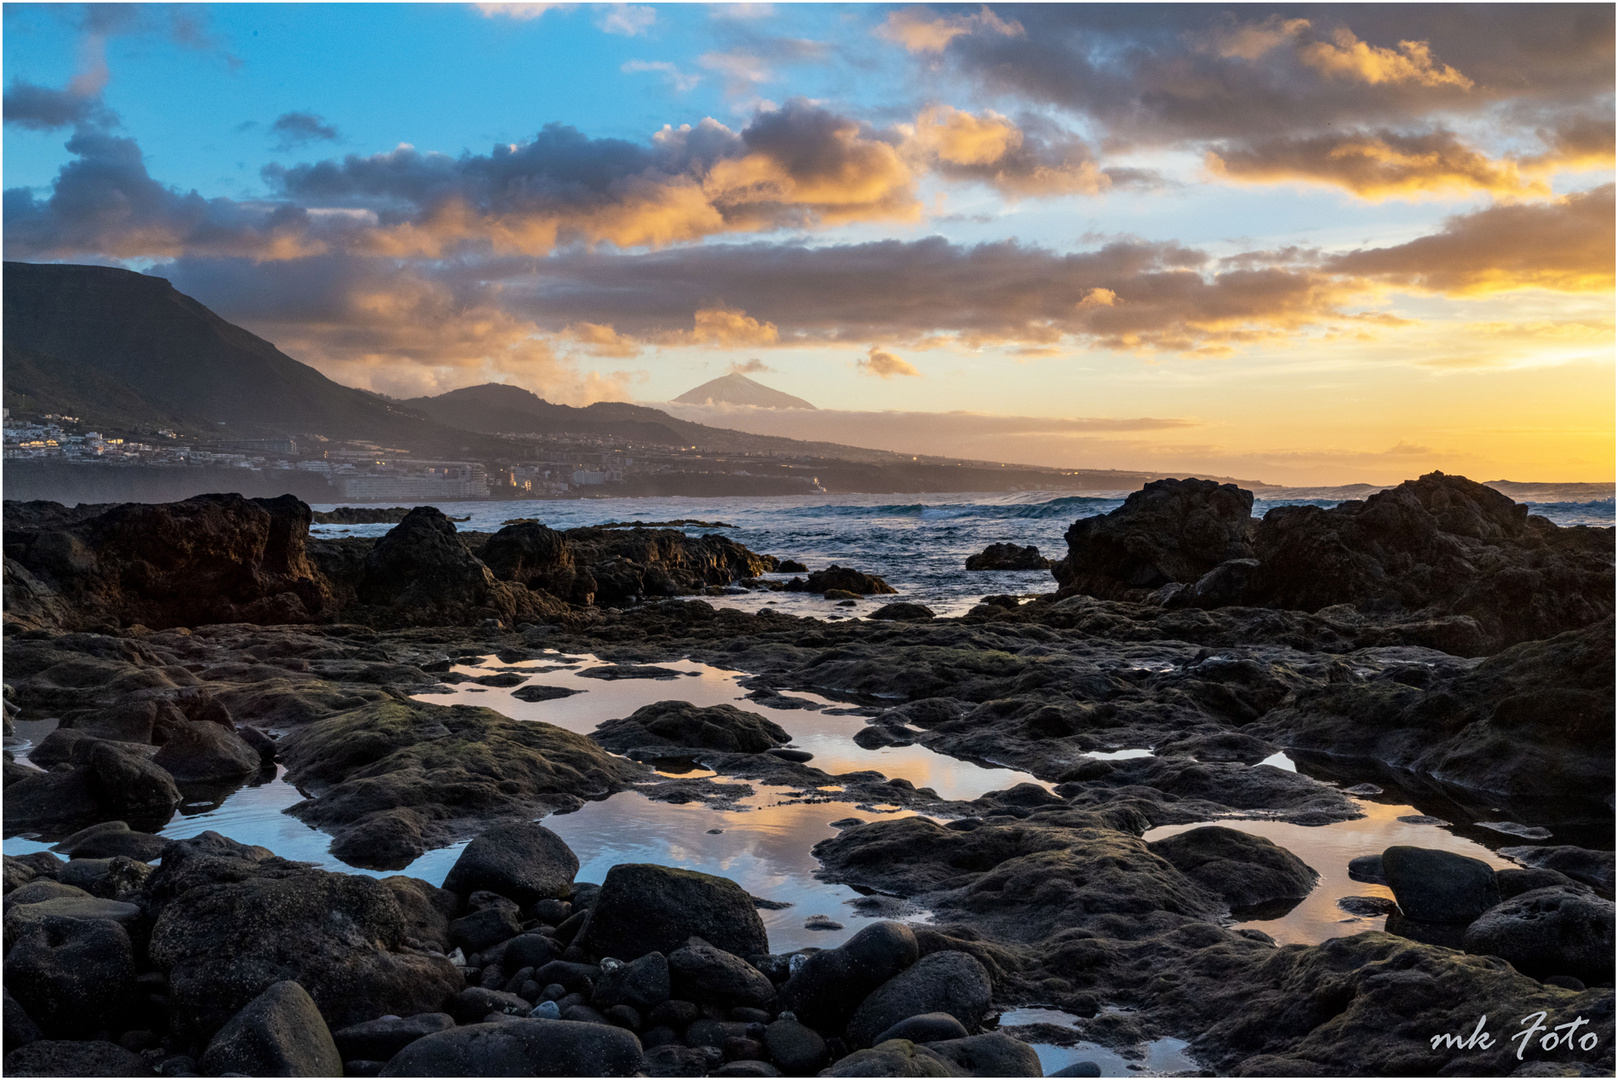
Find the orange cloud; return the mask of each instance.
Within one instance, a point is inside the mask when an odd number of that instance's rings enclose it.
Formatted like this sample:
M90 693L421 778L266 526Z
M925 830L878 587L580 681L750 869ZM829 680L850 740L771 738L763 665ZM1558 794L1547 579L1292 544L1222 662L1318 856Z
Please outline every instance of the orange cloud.
M642 350L641 343L632 337L619 334L613 326L588 322L580 322L567 325L562 336L571 340L593 355L625 358L638 355Z
M1298 53L1303 62L1329 76L1371 84L1414 84L1429 87L1452 86L1469 91L1474 83L1454 68L1434 60L1428 43L1424 41L1400 41L1397 50L1373 46L1360 40L1348 28L1340 28L1333 33L1332 42L1316 41L1303 46Z
M922 375L919 370L906 361L873 345L869 350L867 356L856 361L856 367L863 373L873 375L885 379L896 377L914 377Z
M1327 267L1335 272L1419 290L1462 296L1534 288L1573 293L1602 293L1614 289L1614 186L1610 184L1549 202L1499 205L1449 219L1442 231L1394 247L1357 251L1328 260Z
M686 339L694 344L709 344L725 347L745 345L764 345L776 343L778 339L778 328L772 323L763 323L746 315L743 310L723 308L700 309L694 313L694 327Z
M1441 130L1429 134L1409 135L1388 131L1336 134L1265 141L1246 145L1224 146L1205 155L1208 169L1216 175L1245 183L1310 182L1341 187L1363 198L1377 199L1459 191L1483 191L1506 196L1548 195L1551 187L1543 181L1525 179L1518 162L1508 159L1492 160L1460 141L1453 133Z
M1233 29L1217 31L1211 38L1212 51L1226 59L1238 58L1250 61L1256 60L1310 28L1311 22L1306 19L1284 19L1278 15L1273 15L1261 23L1244 25Z
M933 170L950 179L984 181L1011 197L1074 194L1095 195L1112 187L1112 177L1097 165L1084 142L1051 126L1046 138L1033 138L1010 119L989 109L977 115L937 103L922 110L913 126L899 128L905 134L904 151L921 168Z
M1023 36L1023 27L1015 21L1007 22L1000 19L986 5L975 14L942 16L925 7L916 7L890 12L884 24L876 31L878 35L901 45L909 52L941 53L958 37L982 33L993 33L1011 37Z

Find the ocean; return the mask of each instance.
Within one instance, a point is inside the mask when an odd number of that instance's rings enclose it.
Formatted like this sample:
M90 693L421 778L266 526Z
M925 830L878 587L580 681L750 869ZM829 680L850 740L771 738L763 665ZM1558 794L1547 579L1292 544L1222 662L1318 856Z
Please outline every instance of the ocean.
M1035 546L1051 560L1065 556L1064 532L1077 519L1109 512L1121 506L1127 493L1010 492L1006 493L947 493L913 496L832 494L767 497L689 498L685 497L443 502L434 504L452 517L467 517L458 529L494 532L515 518L533 518L557 530L616 522L692 519L724 525L712 528L685 526L687 533L720 533L755 551L801 561L813 571L834 563L879 576L900 592L896 598L925 604L942 616L963 614L986 594L1024 594L1054 591L1055 583L1048 571L966 572L964 559L999 541ZM1529 510L1561 525L1614 525L1614 497L1589 499L1593 485L1563 485L1578 501L1528 501ZM768 605L790 613L832 617L844 614L816 595L756 592L713 598L717 604L752 609ZM1347 489L1282 489L1255 500L1255 517L1283 504L1333 506L1348 498L1364 498L1371 489L1358 486ZM393 526L385 525L315 525L316 536L381 536ZM1532 494L1554 500L1560 493L1555 485L1539 485Z

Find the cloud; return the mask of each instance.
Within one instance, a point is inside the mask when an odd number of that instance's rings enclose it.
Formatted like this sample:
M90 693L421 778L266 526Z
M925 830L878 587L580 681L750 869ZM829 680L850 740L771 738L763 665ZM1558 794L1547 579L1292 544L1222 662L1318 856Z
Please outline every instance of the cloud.
M904 147L922 166L952 180L983 182L1012 198L1074 194L1095 195L1112 188L1116 178L1122 186L1135 186L1146 181L1150 174L1117 172L1099 168L1087 143L1042 117L1028 117L1021 125L989 109L975 115L939 103L922 109L910 131Z
M1328 269L1392 285L1453 295L1478 295L1518 289L1538 288L1577 293L1611 291L1614 286L1614 186L1609 184L1550 202L1499 205L1449 218L1442 231L1393 247L1356 251L1327 260Z
M678 92L684 93L694 89L702 80L702 76L692 73L684 73L674 63L665 61L652 61L630 60L620 66L620 70L625 73L660 72L666 76L670 86Z
M335 141L340 137L336 126L327 123L321 116L308 112L293 111L282 114L272 124L270 130L279 137L276 146L276 150L285 151L317 141Z
M325 257L289 262L256 264L242 259L182 259L152 270L226 317L270 339L285 352L341 382L397 396L428 394L493 380L518 382L551 401L575 404L626 398L628 376L582 372L555 352L554 341L529 320L500 306L496 290L452 282L383 260Z
M15 79L5 90L3 102L4 122L31 130L46 131L88 124L109 126L114 119L101 102L98 86L94 90L81 86L78 79L62 90L56 90Z
M596 25L606 33L624 36L639 36L655 24L657 17L656 9L649 6L626 4L610 4L604 6L605 12Z
M1546 147L1545 153L1524 159L1521 164L1526 169L1536 171L1576 170L1612 167L1615 155L1615 127L1612 115L1598 116L1577 113L1558 118L1551 128L1539 130L1537 134Z
M680 339L683 343L715 345L721 347L732 347L740 345L768 345L778 341L778 328L772 323L762 322L748 316L742 309L716 308L700 309L694 313L694 328Z
M1208 152L1206 162L1211 173L1249 184L1305 181L1341 187L1363 198L1407 197L1425 194L1479 191L1511 196L1543 196L1551 193L1546 182L1525 178L1518 163L1509 159L1491 160L1444 129L1419 135L1383 130L1267 140L1244 144L1224 144Z
M751 358L744 362L732 362L729 366L729 372L737 374L771 373L777 371L757 358Z
M1238 58L1249 61L1254 61L1298 36L1313 25L1309 20L1300 18L1287 19L1280 15L1271 15L1261 23L1247 24L1229 28L1217 28L1210 33L1208 44L1217 55L1225 59Z
M1001 20L985 4L976 14L940 16L925 7L914 7L890 12L885 22L877 31L878 35L901 45L910 52L941 53L958 37L983 33L1019 37L1024 31L1018 22Z
M575 5L571 3L554 3L532 0L532 2L493 2L473 3L473 7L486 18L502 17L522 21L537 19L550 10L571 10Z
M1383 83L1411 83L1428 87L1452 85L1464 90L1473 89L1474 82L1451 67L1433 60L1429 43L1425 41L1400 41L1397 50L1374 46L1358 39L1351 30L1343 26L1335 31L1330 42L1318 41L1305 44L1298 52L1304 63L1334 77L1361 81L1373 85Z
M876 376L885 379L896 377L920 376L921 372L911 364L897 356L876 346L871 346L866 357L856 360L856 368L862 373Z

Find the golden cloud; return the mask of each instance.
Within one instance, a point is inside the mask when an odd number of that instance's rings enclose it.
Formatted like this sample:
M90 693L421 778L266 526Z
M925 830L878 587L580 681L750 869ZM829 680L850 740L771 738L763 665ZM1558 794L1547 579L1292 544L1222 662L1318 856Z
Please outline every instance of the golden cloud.
M1340 28L1333 33L1331 42L1319 41L1306 44L1298 52L1303 62L1329 76L1375 85L1384 83L1413 84L1429 87L1452 86L1469 91L1474 85L1471 80L1449 65L1439 63L1433 58L1429 44L1424 41L1400 41L1397 50L1374 46L1360 40L1348 29Z
M1462 296L1534 288L1573 293L1602 293L1614 288L1614 186L1610 184L1545 203L1504 204L1449 219L1442 231L1397 246L1352 252L1327 261L1327 267L1335 272L1423 291Z
M1244 25L1228 30L1217 31L1211 36L1211 50L1224 59L1238 58L1250 61L1256 60L1310 28L1311 22L1306 19L1284 19L1278 15L1273 15L1261 23Z
M1091 157L1088 145L1064 132L1052 132L1050 138L1034 140L1012 120L990 109L976 115L937 103L920 111L914 124L897 129L904 135L903 151L919 168L936 171L949 179L984 181L1010 197L1073 194L1095 195L1111 187L1112 180Z
M883 25L876 31L878 35L901 45L909 52L942 53L956 37L981 33L993 33L1011 37L1021 36L1024 32L1020 23L1003 21L984 5L976 14L942 16L925 7L914 7L891 12Z
M1241 146L1225 146L1206 154L1206 166L1216 175L1244 183L1311 182L1341 187L1363 198L1377 199L1459 191L1483 191L1506 196L1543 196L1551 193L1546 182L1524 178L1519 162L1509 159L1492 160L1459 140L1453 133L1442 130L1427 134L1408 135L1387 131L1277 139Z
M920 376L921 372L908 362L893 354L873 345L868 351L866 357L856 360L856 366L859 371L885 379L896 377L913 377Z

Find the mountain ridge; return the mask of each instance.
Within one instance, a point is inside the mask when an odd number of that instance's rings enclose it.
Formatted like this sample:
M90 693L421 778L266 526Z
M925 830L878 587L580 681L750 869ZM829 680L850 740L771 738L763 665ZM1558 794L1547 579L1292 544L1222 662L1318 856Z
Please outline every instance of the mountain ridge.
M805 400L767 386L737 372L732 372L703 384L673 399L673 402L699 405L704 404L726 404L770 408L817 410L816 406Z

